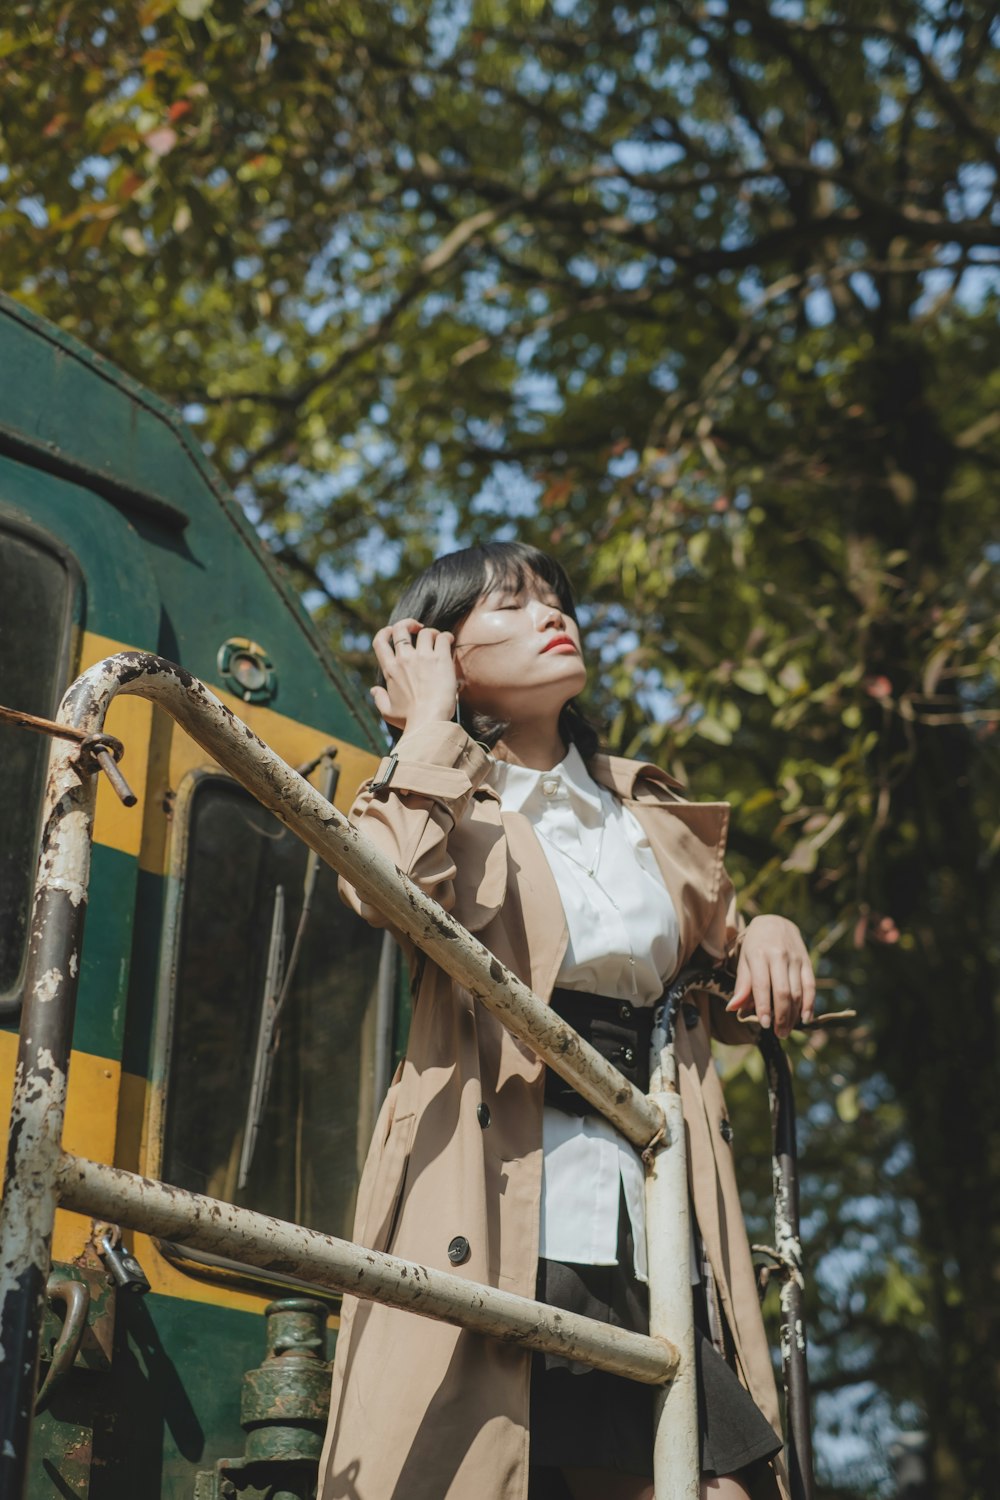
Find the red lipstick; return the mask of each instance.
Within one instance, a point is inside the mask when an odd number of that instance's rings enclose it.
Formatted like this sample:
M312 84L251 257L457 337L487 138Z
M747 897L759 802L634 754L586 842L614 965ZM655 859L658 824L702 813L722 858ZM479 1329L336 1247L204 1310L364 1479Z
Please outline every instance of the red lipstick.
M555 649L570 650L576 655L577 649L575 644L569 636L564 634L560 634L555 636L543 646L541 655Z

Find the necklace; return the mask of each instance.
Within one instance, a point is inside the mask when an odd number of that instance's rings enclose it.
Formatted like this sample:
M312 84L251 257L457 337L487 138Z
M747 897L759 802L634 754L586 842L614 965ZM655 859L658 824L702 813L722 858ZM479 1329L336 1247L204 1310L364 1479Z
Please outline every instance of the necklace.
M569 860L579 868L603 890L605 889L597 877L597 870L599 866L604 843L606 824L606 818L602 818L596 851L589 865L572 854L562 846L547 836L540 826L535 825L535 832L547 844L565 858ZM606 891L608 898L617 909L617 905Z
M596 886L610 906L622 920L622 931L628 951L624 956L629 988L633 1001L637 999L636 957L630 927L617 900L598 875L609 814L609 810L603 790L601 796L602 816L596 850L590 863L579 859L547 835L537 823L533 825L536 835L550 848L581 870Z

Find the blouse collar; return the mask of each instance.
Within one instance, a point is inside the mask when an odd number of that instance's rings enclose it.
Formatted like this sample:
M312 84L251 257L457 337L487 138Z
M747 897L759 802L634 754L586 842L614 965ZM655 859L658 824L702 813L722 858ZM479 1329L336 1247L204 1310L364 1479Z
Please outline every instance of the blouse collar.
M602 807L600 789L590 775L577 747L572 744L562 761L550 770L542 771L498 760L490 773L490 780L500 797L504 812L522 812L529 817L541 815L547 807L568 799L576 811L586 816L601 812Z

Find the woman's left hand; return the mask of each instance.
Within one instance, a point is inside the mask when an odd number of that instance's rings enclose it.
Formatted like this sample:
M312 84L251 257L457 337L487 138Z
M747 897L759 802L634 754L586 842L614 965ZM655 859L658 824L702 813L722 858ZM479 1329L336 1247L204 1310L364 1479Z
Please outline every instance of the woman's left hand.
M785 1038L799 1020L809 1021L813 1019L816 988L815 977L804 941L798 928L788 919L775 915L761 915L749 922L741 947L733 996L726 1006L728 1011L742 1011L751 1000L761 1027L773 1027L778 1036Z

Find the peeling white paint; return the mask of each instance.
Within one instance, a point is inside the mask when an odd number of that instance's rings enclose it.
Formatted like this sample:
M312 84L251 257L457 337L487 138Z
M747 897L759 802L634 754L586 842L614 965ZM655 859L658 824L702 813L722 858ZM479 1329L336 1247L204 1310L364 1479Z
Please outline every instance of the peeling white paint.
M675 1072L673 1046L662 1049L659 1069L654 1069L654 1086L659 1083L657 1101L664 1114L666 1139L660 1147L647 1153L645 1188L647 1241L649 1249L649 1335L666 1339L678 1348L681 1362L669 1390L655 1405L653 1452L654 1486L658 1500L698 1500L700 1463L695 1365L695 1339L690 1281L691 1234L683 1108L680 1095L664 1085L663 1078Z
M65 892L74 908L86 901L90 862L91 813L83 808L75 808L62 814L58 821L52 820L47 825L48 840L39 864L38 884L43 890Z
M60 1197L64 1206L180 1242L198 1248L223 1253L263 1267L278 1259L304 1279L468 1328L506 1342L552 1352L655 1385L670 1379L676 1370L677 1350L664 1338L649 1337L570 1313L442 1271L410 1262L239 1207L158 1183L107 1165L64 1156L59 1171Z
M44 1047L39 1050L37 1068L51 1070L53 1076L52 1087L56 1087L61 1083L65 1087L65 1071L57 1065L55 1058L50 1049Z
M50 1002L58 995L63 978L62 972L58 969L53 967L46 971L38 980L35 987L35 999L42 1004L46 1004Z

